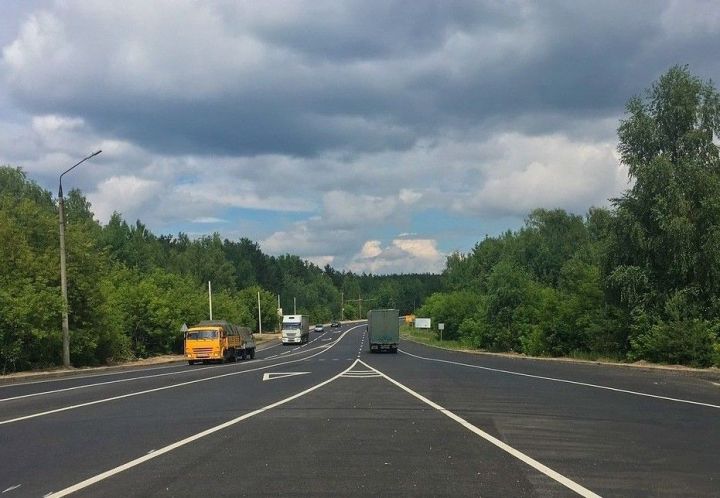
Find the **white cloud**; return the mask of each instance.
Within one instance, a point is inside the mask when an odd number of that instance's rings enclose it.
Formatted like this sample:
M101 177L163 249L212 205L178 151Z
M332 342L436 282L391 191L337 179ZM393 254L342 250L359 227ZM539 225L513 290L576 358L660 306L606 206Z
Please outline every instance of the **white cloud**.
M328 255L323 256L319 256L304 258L309 262L323 269L326 265L332 265L334 261L335 257Z
M349 269L357 273L365 272L378 274L395 273L439 273L443 269L445 261L445 255L440 252L437 247L437 241L433 239L394 239L389 246L381 247L380 241L374 240L366 241L360 251L352 259L348 265Z
M86 195L91 204L95 217L105 224L115 210L120 213L139 212L155 195L159 188L159 182L131 176L113 176L101 182L96 191Z
M104 152L67 178L66 188L82 188L102 221L118 210L128 219L139 218L155 231L187 229L187 223L222 224L223 234L261 240L263 249L273 254L292 253L311 260L376 272L441 268L448 238L443 233L445 220L458 231L485 233L485 220L519 220L536 207L561 207L578 213L618 195L627 185L627 172L617 159L615 133L624 100L647 85L669 64L689 57L717 81L717 58L719 15L711 1L670 2L662 15L658 6L568 5L537 8L533 3L457 2L453 8L387 2L373 8L365 2L289 2L162 0L126 0L121 8L102 0L61 0L16 21L16 39L6 35L0 65L0 161L23 167L30 177L55 191L58 174L95 149Z
M531 137L515 134L504 134L492 140L505 154L484 164L479 178L470 189L459 191L449 204L453 210L465 213L478 213L522 216L536 207L562 208L575 212L583 212L593 205L606 205L608 198L616 195L627 186L627 169L619 162L614 143L590 143L574 142L563 136L556 135Z
M214 217L200 217L195 219L191 220L192 223L205 224L209 224L228 223L229 221L225 219Z
M381 241L377 240L371 240L364 243L358 257L364 259L370 258L374 258L382 254Z

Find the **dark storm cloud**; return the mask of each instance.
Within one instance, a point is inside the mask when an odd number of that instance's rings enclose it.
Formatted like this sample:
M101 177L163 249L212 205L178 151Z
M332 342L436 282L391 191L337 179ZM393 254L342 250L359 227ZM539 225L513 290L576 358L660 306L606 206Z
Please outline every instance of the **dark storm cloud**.
M106 36L102 19L90 29L105 51L87 46L85 38L75 34L73 14L84 9L82 2L56 12L55 21L42 25L52 43L46 46L21 38L16 59L5 55L9 86L18 103L31 112L81 116L95 129L139 144L152 151L170 154L258 155L268 153L308 157L331 150L351 153L409 149L421 139L473 129L491 132L513 127L526 133L571 132L577 121L618 116L625 102L674 63L693 62L692 69L705 76L717 76L717 63L706 55L720 50L720 38L708 32L673 39L660 19L666 4L645 2L398 2L309 3L285 16L251 16L230 4L214 10L206 17L223 16L218 26L225 31L202 47L208 57L207 68L199 76L184 66L185 45L154 47L147 31L137 32L133 17L106 17L119 25ZM165 69L172 83L125 88L115 75L130 72L142 80L144 63L157 81L166 77L155 65ZM72 64L30 64L34 50L54 52L53 42L71 55ZM171 12L166 20L156 21L159 36L175 37L189 21ZM247 71L235 44L240 36L252 38L260 54ZM142 55L134 58L117 48L135 37ZM207 78L209 89L197 90L197 78ZM75 71L80 63L91 66Z

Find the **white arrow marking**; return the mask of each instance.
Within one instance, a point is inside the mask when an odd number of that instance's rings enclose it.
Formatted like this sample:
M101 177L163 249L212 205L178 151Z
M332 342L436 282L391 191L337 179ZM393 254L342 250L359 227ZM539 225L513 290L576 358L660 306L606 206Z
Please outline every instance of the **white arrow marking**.
M263 377L263 381L272 380L280 378L301 375L311 373L309 372L273 372L271 373L264 373Z

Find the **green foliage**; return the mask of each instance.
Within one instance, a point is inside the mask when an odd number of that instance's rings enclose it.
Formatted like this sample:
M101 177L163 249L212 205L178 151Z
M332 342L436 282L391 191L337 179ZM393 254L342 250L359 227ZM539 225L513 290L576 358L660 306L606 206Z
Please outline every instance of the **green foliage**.
M613 202L613 209L593 208L583 217L557 209L538 209L529 214L522 229L479 241L468 254L449 254L443 275L359 275L316 266L294 255L267 256L250 239L222 240L218 233L192 240L185 234L156 236L138 220L130 225L116 212L105 227L94 221L90 205L78 190L69 192L66 202L69 293L72 357L75 364L91 364L180 350L180 325L207 318L207 282L212 280L214 316L257 329L257 295L259 291L264 331L276 327L278 298L285 313L307 314L314 323L335 318L363 318L369 308L390 307L445 323L443 339L495 351L514 351L538 355L605 356L705 366L720 363L720 154L720 96L711 83L699 80L684 67L672 67L643 96L631 99L618 129L620 157L629 170L632 186ZM50 193L37 186L19 168L1 167L0 172L0 352L0 370L7 371L57 364L60 360L60 314L57 210Z
M479 242L469 254L450 254L443 276L446 293L433 295L424 308L435 318L451 314L449 296L465 292L475 296L477 306L453 319L461 321L457 333L464 342L493 351L518 351L537 355L606 356L706 366L718 362L720 309L720 156L717 143L720 126L720 97L712 85L692 76L685 67L672 67L644 96L631 99L627 106L627 116L618 129L621 157L634 181L631 188L613 202L614 210L591 208L584 219L560 210L533 210L522 229Z
M116 212L104 227L95 221L90 204L79 190L71 190L65 198L66 238L71 359L76 366L110 363L137 357L182 351L181 325L208 318L207 281L213 282L213 316L258 330L258 291L264 332L276 329L278 296L286 313L291 313L296 299L299 313L310 315L312 322L326 322L341 316L341 292L348 299L363 297L363 315L371 307L396 307L406 314L440 286L440 275L373 276L339 272L327 266L323 269L292 255L273 257L263 254L257 244L244 238L236 242L221 239L218 234L192 240L185 234L156 236L139 220L130 225ZM58 212L51 195L29 180L20 168L0 167L0 175L0 287L0 372L57 365L61 360ZM345 305L345 318L360 315L359 302Z
M417 316L424 317L432 317L434 323L444 323L443 339L451 340L455 340L459 338L459 332L461 324L465 317L474 315L477 311L478 307L478 302L477 298L473 293L465 291L459 291L448 293L437 293L430 296L421 308L417 310Z

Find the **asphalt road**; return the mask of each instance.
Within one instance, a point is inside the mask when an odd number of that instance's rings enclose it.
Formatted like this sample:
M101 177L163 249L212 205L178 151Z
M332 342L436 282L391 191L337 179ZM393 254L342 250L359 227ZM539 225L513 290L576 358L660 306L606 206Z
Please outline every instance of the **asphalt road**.
M256 496L260 495L337 496L720 496L720 388L717 381L679 372L641 370L609 366L525 360L443 351L403 341L399 354L369 354L363 325L311 333L311 343L297 347L272 344L257 353L256 360L220 365L175 364L0 386L0 496L4 497L76 494L80 496Z

